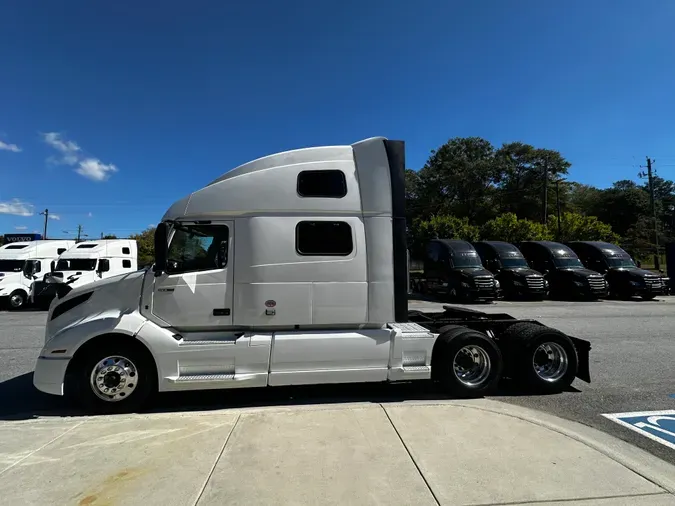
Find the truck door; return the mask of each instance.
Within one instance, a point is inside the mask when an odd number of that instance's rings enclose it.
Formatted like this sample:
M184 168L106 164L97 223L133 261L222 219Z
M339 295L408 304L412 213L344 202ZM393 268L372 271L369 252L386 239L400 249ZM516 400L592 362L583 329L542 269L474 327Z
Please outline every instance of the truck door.
M212 222L181 223L176 225L169 244L168 253L167 271L154 278L152 313L172 327L179 329L208 330L232 325L233 289L233 268L231 259L233 250L234 221Z

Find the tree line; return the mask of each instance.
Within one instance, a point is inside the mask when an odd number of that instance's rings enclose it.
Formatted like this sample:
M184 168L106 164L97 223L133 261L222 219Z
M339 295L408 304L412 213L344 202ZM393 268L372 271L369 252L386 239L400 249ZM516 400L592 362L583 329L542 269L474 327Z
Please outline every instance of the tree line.
M506 143L497 148L488 141L478 137L455 137L434 151L420 170L406 169L406 208L410 247L414 258L422 257L425 242L434 237L476 240L480 238L513 242L528 240L554 240L562 242L574 240L602 240L618 244L639 259L649 259L655 250L654 220L650 207L649 183L639 184L630 180L616 181L611 187L602 189L566 179L571 165L560 152L519 142ZM659 245L675 239L675 183L654 175L653 182Z

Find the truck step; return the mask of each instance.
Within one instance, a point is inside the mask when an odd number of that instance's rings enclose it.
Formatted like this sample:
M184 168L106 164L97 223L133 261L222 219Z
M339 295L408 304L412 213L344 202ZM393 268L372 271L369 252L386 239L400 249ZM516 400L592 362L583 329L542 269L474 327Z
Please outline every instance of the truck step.
M231 381L235 379L235 374L204 374L202 375L184 375L173 378L168 378L169 381L173 383L184 383L207 382L216 382Z

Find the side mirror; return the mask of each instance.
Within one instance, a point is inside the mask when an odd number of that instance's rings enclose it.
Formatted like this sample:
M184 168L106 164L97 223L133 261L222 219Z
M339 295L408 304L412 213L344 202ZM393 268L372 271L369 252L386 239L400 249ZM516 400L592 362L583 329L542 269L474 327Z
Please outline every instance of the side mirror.
M110 270L110 264L108 259L100 259L99 262L97 271L100 275L101 274Z
M166 223L160 223L157 227L155 231L154 239L155 261L153 268L155 275L158 276L165 272L167 267L168 241L168 228Z

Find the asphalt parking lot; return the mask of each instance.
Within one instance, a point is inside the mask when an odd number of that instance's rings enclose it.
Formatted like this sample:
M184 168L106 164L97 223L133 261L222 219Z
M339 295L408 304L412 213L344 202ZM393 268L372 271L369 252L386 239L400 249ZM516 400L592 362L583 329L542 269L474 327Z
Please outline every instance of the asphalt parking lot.
M468 306L490 312L505 312L519 318L537 319L569 334L591 341L591 384L576 381L570 391L554 395L525 395L506 387L492 399L540 410L604 430L675 464L675 450L628 429L601 415L628 412L675 410L675 338L675 297L670 296L651 301L623 301L573 302L545 301L541 303L501 301L493 304ZM0 312L0 419L30 418L37 415L56 416L75 414L64 405L61 399L41 394L33 388L31 375L35 360L42 345L46 313L34 311L24 311L16 313ZM300 387L251 391L232 391L190 392L160 395L151 409L168 412L197 409L219 409L227 407L368 401L383 402L414 398L427 399L435 395L419 385L388 385ZM411 300L410 309L436 309L440 304Z

